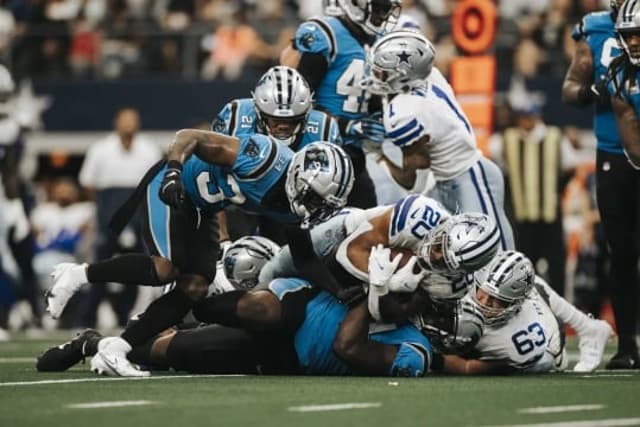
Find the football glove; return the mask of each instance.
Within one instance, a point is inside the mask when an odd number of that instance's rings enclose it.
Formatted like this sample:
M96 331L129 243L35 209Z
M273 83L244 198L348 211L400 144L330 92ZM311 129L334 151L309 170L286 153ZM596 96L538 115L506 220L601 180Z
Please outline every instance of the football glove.
M368 268L369 274L369 284L368 307L369 312L376 321L381 321L382 317L380 313L379 304L379 298L385 295L389 292L388 285L389 280L395 271L403 255L399 253L394 259L390 261L390 250L379 243L376 247L372 248L369 258Z
M408 262L391 276L388 283L388 289L392 292L414 292L420 283L424 275L424 270L420 268L418 273L414 273L414 267L417 262L417 257L412 256Z
M168 162L164 177L160 188L159 197L164 203L174 208L179 209L183 204L185 196L184 186L182 182L182 164L174 159Z
M381 113L376 113L372 115L361 119L348 121L346 128L346 135L360 139L364 139L377 144L382 144L386 134L382 120L382 116Z

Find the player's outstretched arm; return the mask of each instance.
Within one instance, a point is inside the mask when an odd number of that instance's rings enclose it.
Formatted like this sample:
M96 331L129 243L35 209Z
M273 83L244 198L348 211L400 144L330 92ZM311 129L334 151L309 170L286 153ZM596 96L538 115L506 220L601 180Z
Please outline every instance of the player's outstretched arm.
M369 314L366 302L363 302L351 309L343 320L333 345L334 353L349 365L355 372L366 375L389 375L398 351L396 346L370 341L368 337L369 327Z
M203 160L221 166L232 166L236 161L240 139L215 132L193 129L183 129L176 132L168 151L168 162L175 161L182 163L192 154L196 154Z
M618 96L612 96L611 100L616 119L617 124L625 153L631 164L636 169L640 169L640 120L637 115L633 106Z
M591 51L586 41L580 41L576 43L576 48L562 86L562 101L566 103L577 105L586 105L592 102L596 98L596 94L590 89L593 83L593 59Z
M506 374L513 370L507 364L496 361L486 361L475 359L466 359L457 355L442 355L443 359L442 372L450 374L459 375Z

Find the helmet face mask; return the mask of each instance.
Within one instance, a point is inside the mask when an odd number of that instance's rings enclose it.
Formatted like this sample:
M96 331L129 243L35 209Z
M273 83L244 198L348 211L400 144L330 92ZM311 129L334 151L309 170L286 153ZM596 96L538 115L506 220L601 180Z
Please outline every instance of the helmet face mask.
M256 286L258 282L258 277L262 268L279 250L279 246L272 241L264 237L258 236L245 236L233 242L225 254L223 261L223 267L226 277L232 285L238 289L248 290Z
M535 278L535 272L532 262L523 254L516 251L506 251L500 253L485 267L474 274L474 285L471 292L472 299L484 316L487 324L500 324L507 321L518 312L532 289Z
M353 167L350 159L341 148L328 142L319 141L306 146L300 152L295 153L288 167L285 188L292 212L302 218L302 225L306 227L314 225L331 217L340 209L345 206L354 181Z
M425 270L443 274L471 273L487 264L497 253L500 243L500 232L495 222L489 216L479 213L465 213L452 216L443 221L427 233L418 251L418 264Z
M338 0L338 4L347 18L358 26L369 35L381 35L396 25L400 14L401 7L400 0Z
M386 95L405 92L413 86L422 85L431 72L435 55L435 47L423 36L417 32L409 30L391 32L378 40L371 49L368 56L365 70L367 77L359 84L371 93L382 95Z
M616 30L619 43L624 50L630 62L635 66L640 66L640 4L632 0L628 0L618 12L615 25Z
M292 144L304 130L307 117L312 107L313 98L311 90L307 82L297 70L284 66L275 66L270 69L262 76L252 94L258 119L258 130L288 145Z

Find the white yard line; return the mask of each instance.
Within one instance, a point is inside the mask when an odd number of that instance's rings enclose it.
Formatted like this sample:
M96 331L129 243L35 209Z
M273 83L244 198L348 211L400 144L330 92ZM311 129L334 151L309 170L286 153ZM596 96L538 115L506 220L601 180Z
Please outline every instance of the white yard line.
M619 377L631 377L636 376L630 373L628 374L606 374L586 375L582 375L579 377L584 378L600 378Z
M72 409L87 409L108 408L149 405L157 402L145 400L133 400L131 401L113 401L93 402L70 404L64 406Z
M539 414L558 413L580 411L585 411L602 409L606 406L602 404L580 404L576 405L552 406L525 408L520 409L516 412L524 414Z
M611 427L632 426L636 426L640 425L640 418L616 418L612 419L592 420L556 422L550 422L530 424L499 425L489 426L483 426L486 427Z
M314 405L310 405L289 407L287 411L294 412L313 412L334 411L356 409L362 409L382 407L382 403L378 402L362 402L360 403L348 403L336 404Z
M69 379L47 380L31 381L9 382L0 383L0 387L24 386L37 385L63 384L72 383L83 383L109 381L136 381L153 380L174 379L197 378L213 378L236 377L241 377L245 375L167 375L165 376L154 376L141 378L139 377L128 377L102 378L98 377L94 378L81 378Z
M0 364L5 364L22 363L35 362L37 358L31 357L0 357Z

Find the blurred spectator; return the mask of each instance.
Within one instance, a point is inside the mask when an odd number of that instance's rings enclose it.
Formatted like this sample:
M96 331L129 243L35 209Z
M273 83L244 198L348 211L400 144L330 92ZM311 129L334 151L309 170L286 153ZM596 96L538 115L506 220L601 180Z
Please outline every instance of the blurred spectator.
M90 146L79 176L80 184L95 194L97 222L96 259L106 259L119 252L140 250L137 235L139 223L135 221L118 236L114 236L108 225L113 214L127 199L148 169L161 158L161 152L155 144L144 136L138 135L140 124L139 114L135 109L123 108L116 115L114 124L116 132ZM97 307L108 292L106 284L92 284L82 312L81 322L83 326L94 327ZM137 293L137 287L122 287L122 292L114 297L111 302L121 327L125 325Z
M34 267L40 279L40 283L47 283L49 275L56 264L63 262L79 262L78 252L84 236L89 232L94 215L94 204L89 202L80 202L80 192L76 183L69 178L60 178L51 183L47 201L37 205L31 213L30 218L35 235L36 253L34 260Z
M508 192L513 214L513 224L517 248L531 258L539 274L547 279L552 287L561 295L564 291L566 255L561 208L561 196L563 187L577 162L574 150L559 128L545 124L541 118L541 102L535 100L531 93L515 94L511 101L515 121L514 126L508 128L501 134L495 134L491 139L489 145L491 156L498 164L502 165L508 182Z

